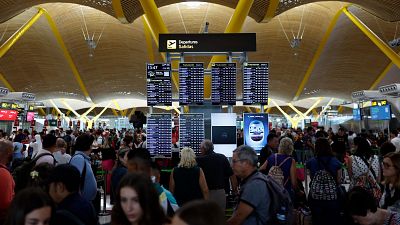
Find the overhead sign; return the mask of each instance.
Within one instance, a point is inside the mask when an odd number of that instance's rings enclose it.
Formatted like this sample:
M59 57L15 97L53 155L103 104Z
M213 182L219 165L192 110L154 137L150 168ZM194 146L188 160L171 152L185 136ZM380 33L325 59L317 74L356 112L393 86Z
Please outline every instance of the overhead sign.
M371 106L382 106L387 105L387 100L375 100L371 102Z
M159 34L159 51L162 52L239 52L256 51L256 33L208 33L206 34Z
M6 110L2 109L1 111L0 109L0 121L12 121L17 120L17 118L18 112L14 110Z

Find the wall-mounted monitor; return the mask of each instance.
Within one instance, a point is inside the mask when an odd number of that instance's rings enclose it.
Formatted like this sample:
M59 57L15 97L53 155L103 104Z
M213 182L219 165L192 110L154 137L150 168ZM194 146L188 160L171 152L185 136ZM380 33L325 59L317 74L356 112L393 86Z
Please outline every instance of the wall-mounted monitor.
M172 120L172 114L148 114L147 119L147 148L151 155L158 155L171 156L172 132L171 122Z
M190 104L198 105L202 105L204 102L204 63L179 63L179 101L180 105L192 105Z
M35 113L33 112L27 112L26 121L29 122L30 122L35 119Z
M1 109L0 112L0 121L13 121L17 119L18 113L16 110L9 110Z
M236 105L236 63L213 63L212 66L212 105Z
M189 147L193 149L197 156L200 154L200 145L201 143L204 139L205 134L204 129L204 114L180 114L179 119L179 136L180 148Z
M172 106L172 95L171 72L171 64L165 63L158 63L156 64L147 64L146 70L147 78L147 105L150 106L161 105Z
M267 138L269 131L268 114L262 113L252 114L254 113L245 113L243 119L244 117L244 127L243 131L244 139L244 144L250 146L255 149L258 154L262 148L267 144Z
M360 121L362 119L361 114L361 110L360 108L356 108L354 109L353 110L353 120L356 121Z
M223 154L228 157L232 157L233 151L237 146L237 136L236 131L237 133L236 122L236 113L211 113L211 128L212 126L211 133L212 141L214 144L214 152Z
M374 120L390 120L391 118L391 110L390 105L386 105L382 106L378 106L370 107L370 111L371 119Z
M269 77L269 63L260 63L251 62L243 64L243 104L246 105L259 104L268 105L268 99Z

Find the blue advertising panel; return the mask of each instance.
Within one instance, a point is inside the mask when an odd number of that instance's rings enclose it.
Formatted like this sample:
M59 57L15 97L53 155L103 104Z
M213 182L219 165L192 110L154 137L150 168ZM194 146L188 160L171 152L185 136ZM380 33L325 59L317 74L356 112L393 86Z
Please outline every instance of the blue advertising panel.
M268 119L268 114L261 113L255 114L249 114L245 113L243 119L244 117L244 128L243 132L244 136L244 144L253 147L256 151L258 154L262 148L267 144L267 137L269 132Z
M391 118L391 110L390 105L383 105L385 106L380 106L370 107L370 111L371 119L374 120L390 120Z
M361 119L361 109L359 108L355 108L357 109L353 109L353 120L356 121L360 121Z

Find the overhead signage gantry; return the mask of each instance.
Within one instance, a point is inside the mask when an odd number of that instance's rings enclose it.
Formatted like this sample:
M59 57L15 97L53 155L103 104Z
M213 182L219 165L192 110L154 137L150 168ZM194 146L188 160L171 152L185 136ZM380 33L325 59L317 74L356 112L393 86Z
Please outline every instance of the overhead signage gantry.
M153 111L152 106L161 105L171 105L170 101L179 102L182 113L184 110L183 106L208 105L228 105L228 113L232 113L237 100L243 100L244 105L260 105L263 113L264 105L268 104L268 75L269 64L265 62L252 63L248 62L247 52L252 52L256 51L256 33L205 33L203 34L159 34L159 52L166 52L166 62L155 64L147 64L147 94L149 110L150 114L147 118L157 118L158 114L151 115ZM182 123L182 129L194 129L197 133L190 134L199 138L197 142L204 137L204 114L191 113L184 116L180 119ZM219 62L214 61L208 66L201 62L194 62L191 57L189 62L184 59L190 57L219 56L227 57ZM173 99L170 89L171 85L172 73L179 73L179 99ZM236 95L237 77L238 70L243 71L243 99L237 99ZM204 99L204 75L211 75L211 94L209 99ZM155 135L150 134L153 130L149 130L148 138L152 139L153 136L161 141L166 138L160 136L161 132L156 132ZM164 150L154 145L153 154L166 155ZM162 127L161 121L156 120L151 120L151 127ZM178 61L180 68L172 68L172 61ZM182 146L187 146L194 147L198 154L198 148L185 142ZM151 143L158 143L159 140L152 140Z

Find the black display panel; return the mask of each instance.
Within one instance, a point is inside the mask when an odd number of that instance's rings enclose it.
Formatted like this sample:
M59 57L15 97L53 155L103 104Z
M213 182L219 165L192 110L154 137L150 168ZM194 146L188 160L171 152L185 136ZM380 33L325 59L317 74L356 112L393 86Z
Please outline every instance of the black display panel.
M171 72L171 64L165 63L160 63L158 64L147 64L146 72L147 76L147 105L150 106L161 105L172 106L172 95Z
M237 140L236 132L236 126L212 126L212 142L215 144L236 144Z
M204 63L179 63L179 101L180 105L188 105L193 104L202 105L204 102Z
M147 148L151 155L158 155L171 156L172 131L171 125L172 118L171 114L148 114L147 119Z
M243 104L246 105L259 104L268 105L268 99L269 77L269 63L244 63L243 68Z
M196 154L196 155L200 155L200 145L201 143L204 139L204 114L180 114L179 125L179 137L180 145L181 149L185 147L189 147L193 149Z
M236 105L236 63L213 63L212 66L212 104L215 105Z

